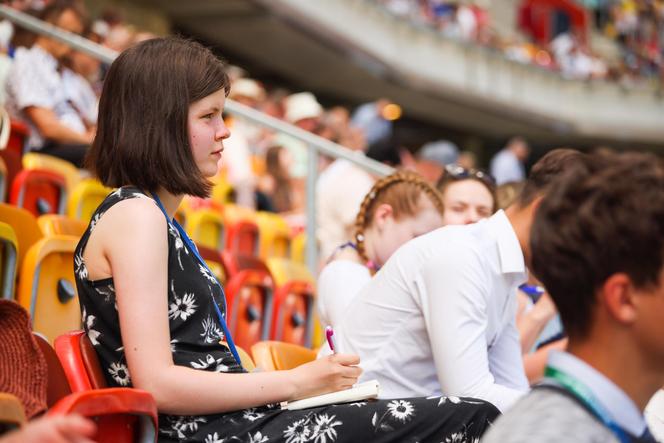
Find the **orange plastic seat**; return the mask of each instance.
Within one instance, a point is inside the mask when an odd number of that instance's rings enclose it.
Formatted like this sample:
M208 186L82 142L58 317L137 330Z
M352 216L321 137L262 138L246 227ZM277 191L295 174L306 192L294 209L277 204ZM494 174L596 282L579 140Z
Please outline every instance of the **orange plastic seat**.
M0 203L0 221L9 224L15 232L18 243L18 250L17 267L20 271L25 255L30 247L43 237L43 234L34 215L25 209L4 203Z
M241 361L241 366L249 372L253 372L256 367L252 358L249 353L246 352L243 348L236 345L236 349ZM226 346L228 346L227 342L221 341L220 343Z
M64 235L68 235L80 238L87 228L87 223L81 220L74 219L61 214L49 214L40 216L37 220L40 228L45 236Z
M253 345L251 349L256 366L264 370L285 370L292 369L316 359L317 355L315 351L298 345L277 341L262 341Z
M27 142L29 135L29 130L28 126L24 123L13 119L10 123L10 132L8 142L6 148L7 151L11 151L19 155L19 157L22 156L25 151Z
M285 220L277 214L259 211L256 216L256 221L259 228L259 256L264 259L275 257L288 258L290 255L290 228Z
M66 179L63 175L50 171L38 169L24 169L17 174L12 183L9 200L11 204L27 209L36 216L51 213L64 213L66 207L67 195Z
M113 190L104 186L100 182L95 179L84 179L77 184L72 191L68 201L66 213L69 217L80 220L88 223L96 209L102 202Z
M6 200L8 185L8 169L5 160L0 156L0 201L4 202Z
M315 296L314 280L305 265L286 259L272 258L267 260L267 265L276 282L276 288L274 300L270 334L270 339L304 346L312 346L314 328Z
M14 299L14 287L16 279L16 275L18 258L18 241L15 233L12 227L6 223L0 222L0 292L0 297L6 299Z
M53 236L41 239L30 248L21 267L21 277L19 281L17 296L17 301L30 313L33 329L47 337L50 342L59 335L69 330L80 328L81 324L81 318L74 277L74 252L79 239L69 236Z

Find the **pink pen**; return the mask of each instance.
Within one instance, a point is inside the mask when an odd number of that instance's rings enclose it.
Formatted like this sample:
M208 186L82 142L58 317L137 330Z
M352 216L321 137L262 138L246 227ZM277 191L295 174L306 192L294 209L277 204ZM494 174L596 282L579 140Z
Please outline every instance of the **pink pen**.
M333 354L337 354L337 348L333 329L331 326L327 326L325 332L326 330L326 338L329 346Z

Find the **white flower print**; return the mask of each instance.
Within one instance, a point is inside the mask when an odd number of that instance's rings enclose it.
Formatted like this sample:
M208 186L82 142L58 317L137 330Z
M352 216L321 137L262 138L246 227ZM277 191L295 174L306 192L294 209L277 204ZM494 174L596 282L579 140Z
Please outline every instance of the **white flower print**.
M115 290L113 284L109 284L108 286L104 287L95 287L95 291L99 294L103 296L104 296L104 301L108 303L115 295Z
M178 438L182 439L186 438L186 433L195 433L198 429L198 423L206 423L206 419L204 417L192 416L182 416L177 418L171 425L171 429L176 433Z
M207 354L204 360L199 358L198 362L190 362L191 366L196 369L207 370L212 367L214 372L228 372L230 368L226 365L222 363L223 358L215 359L211 354Z
M363 407L368 403L365 401L360 401L358 402L354 402L349 404L349 406Z
M411 403L407 401L403 400L394 400L389 402L387 406L388 410L392 417L399 420L404 423L410 419L413 414L414 409Z
M127 366L120 362L112 363L108 369L108 371L115 381L117 383L122 386L128 386L130 383L130 377L129 372Z
M458 433L454 433L445 439L444 443L461 443L465 442L465 440L464 435L460 432Z
M202 276L206 278L208 280L213 283L217 283L217 280L206 267L199 263L199 271L201 272Z
M243 413L243 418L252 422L261 418L265 416L265 414L256 411L256 408L248 408L250 409L246 409Z
M283 432L283 436L286 440L286 443L304 443L309 441L309 437L311 433L311 430L308 425L309 420L306 418L294 422Z
M203 443L224 443L225 439L224 438L220 438L217 432L213 433L215 434L208 434L205 439Z
M170 304L168 313L170 319L175 319L179 317L181 320L186 321L188 317L195 313L198 306L195 303L195 295L192 293L185 293L182 298L178 297L174 289L174 281L171 279L171 291L173 295L174 302Z
M170 349L172 353L175 353L176 351L176 345L178 342L178 340L176 339L172 339L170 342Z
M181 252L183 249L186 254L189 254L188 250L184 246L184 244L179 232L171 223L168 223L168 228L169 234L173 236L174 240L175 247L177 254L178 262L181 270L184 270L181 259Z
M337 436L337 431L333 428L342 424L342 421L336 420L336 415L320 414L315 417L315 425L313 429L313 433L311 439L316 443L325 443L329 441L332 442L336 440Z
M104 213L97 213L92 219L90 223L90 227L89 229L91 234L95 228Z
M248 433L249 439L248 443L264 443L268 441L269 439L267 435L263 436L261 432L256 432L253 436L249 434Z
M218 328L215 320L210 316L208 316L207 319L203 320L202 324L203 332L199 335L204 338L205 343L215 343L223 340L223 332Z
M88 278L88 274L87 269L84 264L83 259L80 252L76 254L75 253L74 260L75 268L75 272L80 280L84 280Z
M84 306L82 316L82 321L85 326L87 333L88 337L94 346L100 345L97 339L101 334L100 332L92 328L96 319L95 315L87 315L85 307Z

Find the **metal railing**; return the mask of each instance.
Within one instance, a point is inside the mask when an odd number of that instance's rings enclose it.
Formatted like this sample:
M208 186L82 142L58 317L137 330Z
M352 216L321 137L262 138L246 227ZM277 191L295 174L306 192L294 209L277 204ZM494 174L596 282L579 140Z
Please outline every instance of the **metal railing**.
M349 149L308 132L297 127L229 99L227 99L225 108L230 114L242 117L253 123L285 134L306 144L308 148L308 155L306 185L306 250L307 264L313 275L317 273L318 259L316 243L316 183L318 175L318 157L321 153L331 157L345 159L373 174L381 176L391 174L393 168L368 158L360 153ZM63 30L19 11L0 4L0 16L30 31L56 39L105 63L109 64L118 56L117 52L95 43L75 34Z

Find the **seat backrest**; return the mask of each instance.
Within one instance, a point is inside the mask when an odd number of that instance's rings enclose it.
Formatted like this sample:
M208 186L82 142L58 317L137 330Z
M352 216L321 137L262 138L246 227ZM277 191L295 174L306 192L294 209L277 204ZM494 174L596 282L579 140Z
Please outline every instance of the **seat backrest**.
M10 188L16 176L19 172L23 170L22 162L20 154L13 151L7 150L0 150L0 159L1 157L6 167L5 188L5 193L2 201L8 201Z
M9 139L5 150L13 152L18 155L22 156L25 150L26 145L29 134L29 129L25 123L16 120L12 120L10 124L10 130Z
M21 268L21 276L18 287L17 300L30 314L33 329L42 334L51 342L58 336L69 330L81 328L81 318L74 277L74 252L79 239L69 236L54 236L41 239L29 249Z
M49 213L64 213L66 207L67 197L67 189L65 177L61 174L50 171L38 169L24 169L18 173L12 182L9 201L12 204L26 209L37 216Z
M270 322L272 314L272 302L274 290L273 281L268 272L250 269L241 271L229 279L226 289L226 293L228 309L228 326L237 345L248 349L253 344L258 341L267 339L269 334Z
M291 259L297 263L306 264L306 232L301 232L294 236L291 242Z
M256 216L256 221L259 228L259 256L264 259L271 257L279 257L288 258L290 254L290 229L285 219L277 214L259 211Z
M252 256L257 256L258 252L259 234L258 227L255 222L247 220L239 220L232 222L227 222L226 229L226 239L225 248L230 251L240 254Z
M223 219L221 214L213 209L205 208L194 210L187 213L186 220L186 230L193 241L206 247L220 251L224 249L225 233L225 229Z
M53 348L45 338L39 334L33 333L46 362L48 370L47 395L47 406L50 408L61 399L72 392L69 385L68 381L62 366Z
M69 162L53 156L34 152L28 152L22 156L23 169L38 169L50 171L61 175L65 178L68 191L70 192L81 179L81 174L75 166Z
M67 206L66 214L70 217L76 219L81 220L87 223L89 222L94 212L102 202L112 191L112 189L105 187L97 179L84 179L77 184L71 192Z
M20 271L25 256L30 247L43 237L43 234L34 215L25 209L4 203L0 203L0 221L9 224L15 232L18 243L18 251L17 266Z
M233 251L225 250L221 252L221 257L222 263L226 271L228 278L230 278L242 271L251 269L270 273L270 272L266 264L259 258L255 256L232 252Z
M6 197L8 185L8 171L7 166L3 158L0 156L0 201L2 202L6 201Z
M256 365L266 370L285 370L292 369L316 359L316 352L312 350L298 345L276 341L263 341L252 346L252 351ZM270 363L269 358L271 358L272 368L269 367Z
M68 332L57 337L54 342L55 352L63 365L65 375L73 392L86 391L92 389L101 389L107 386L96 352L88 337L82 329Z
M40 216L37 220L42 231L45 236L62 235L68 235L80 238L87 228L87 223L81 220L71 218L65 215L57 214L48 214Z
M12 227L8 223L0 222L0 298L10 299L14 299L14 287L16 278L18 255L18 241L15 233Z

